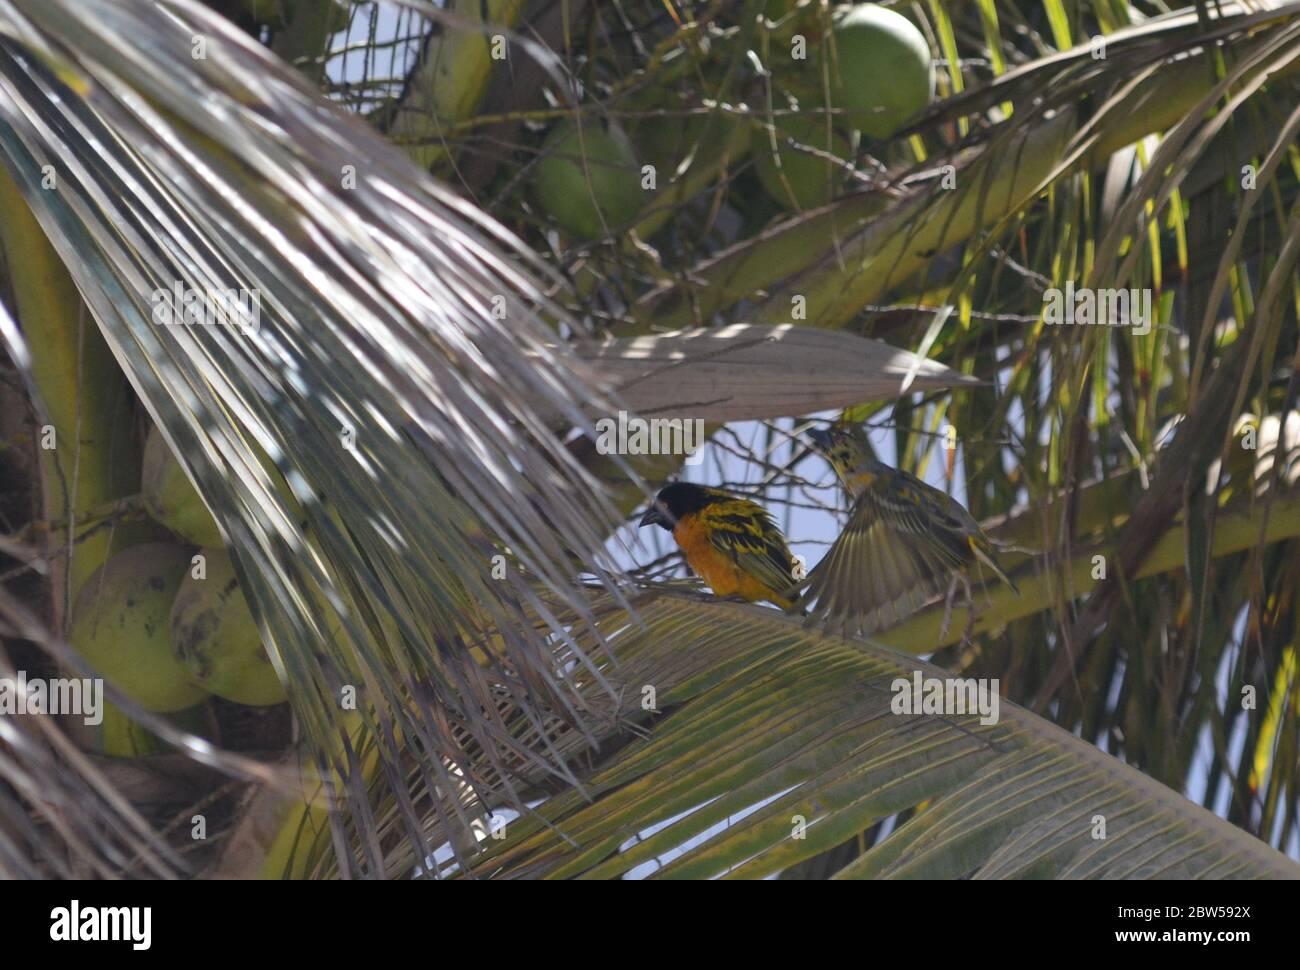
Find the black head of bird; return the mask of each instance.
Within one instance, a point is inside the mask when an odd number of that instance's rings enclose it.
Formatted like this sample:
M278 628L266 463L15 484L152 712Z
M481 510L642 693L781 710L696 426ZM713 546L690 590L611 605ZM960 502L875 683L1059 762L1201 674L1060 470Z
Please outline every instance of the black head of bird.
M709 491L699 486L684 482L677 482L666 486L658 492L649 509L639 521L639 527L650 525L658 525L668 531L672 531L680 518L702 508L712 500Z

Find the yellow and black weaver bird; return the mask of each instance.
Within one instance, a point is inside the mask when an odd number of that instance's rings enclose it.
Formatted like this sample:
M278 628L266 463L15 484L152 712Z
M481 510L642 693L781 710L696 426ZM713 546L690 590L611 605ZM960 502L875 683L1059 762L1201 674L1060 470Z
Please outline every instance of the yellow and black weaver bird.
M763 506L719 489L681 482L663 487L638 525L657 525L669 531L691 567L719 597L736 596L748 601L766 600L789 612L796 609L795 587L800 583L799 567L778 527Z
M807 600L817 602L816 612L825 615L832 625L852 633L867 634L898 622L941 593L946 594L943 629L946 634L957 583L963 584L970 604L969 569L978 561L1016 592L1020 590L996 562L994 546L968 511L947 494L905 472L872 458L863 442L841 428L808 431L808 437L827 458L853 502L848 525L809 576Z

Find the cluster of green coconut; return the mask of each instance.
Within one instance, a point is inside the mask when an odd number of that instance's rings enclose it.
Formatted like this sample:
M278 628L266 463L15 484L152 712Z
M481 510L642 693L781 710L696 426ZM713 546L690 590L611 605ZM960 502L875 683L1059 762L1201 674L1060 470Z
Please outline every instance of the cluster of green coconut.
M918 116L934 99L936 77L929 47L922 33L906 17L875 4L856 4L833 18L819 45L807 38L809 55L803 65L792 67L783 89L793 94L771 125L754 131L751 151L759 181L770 196L787 209L802 210L829 202L845 179L843 159L851 159L860 136L887 140ZM643 208L647 199L640 166L643 158L652 162L663 141L681 136L693 123L667 119L644 127L646 135L635 144L615 121L587 117L581 124L565 120L549 132L532 175L532 191L539 205L563 229L579 239L600 238L630 222ZM826 87L835 112L799 113L802 106L823 105ZM769 15L795 8L791 0L773 0ZM814 18L802 27L817 28Z
M235 569L213 518L156 428L146 444L142 481L144 506L151 517L174 533L178 541L136 545L111 557L85 582L75 604L68 642L103 674L145 709L161 713L181 711L215 695L240 704L263 706L286 701L286 693L263 646L261 635L236 580Z

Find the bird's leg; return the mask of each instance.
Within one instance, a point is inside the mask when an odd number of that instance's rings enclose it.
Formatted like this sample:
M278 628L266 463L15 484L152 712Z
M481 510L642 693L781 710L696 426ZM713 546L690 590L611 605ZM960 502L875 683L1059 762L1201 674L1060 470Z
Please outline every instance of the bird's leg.
M960 574L954 573L950 580L949 586L945 596L945 605L943 618L940 631L940 639L945 638L950 628L951 619L955 596L959 581Z
M976 614L973 596L968 576L964 572L959 574L965 593L968 617L966 627L963 636L963 643L970 643L974 632Z

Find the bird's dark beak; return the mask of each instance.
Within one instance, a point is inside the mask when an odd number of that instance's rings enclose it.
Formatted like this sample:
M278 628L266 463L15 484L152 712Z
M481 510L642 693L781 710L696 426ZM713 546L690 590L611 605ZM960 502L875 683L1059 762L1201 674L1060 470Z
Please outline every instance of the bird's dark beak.
M652 505L639 521L639 527L644 527L650 525L666 525L667 523L662 511L657 503Z
M815 446L824 451L830 448L832 439L830 433L824 429L815 428L807 430L806 435Z

